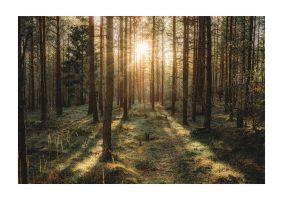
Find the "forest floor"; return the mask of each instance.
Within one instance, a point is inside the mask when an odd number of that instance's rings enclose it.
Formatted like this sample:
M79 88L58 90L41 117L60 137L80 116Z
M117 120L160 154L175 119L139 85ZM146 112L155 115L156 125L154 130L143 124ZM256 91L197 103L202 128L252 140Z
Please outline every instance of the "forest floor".
M64 109L64 114L59 117L52 115L45 128L40 127L39 113L28 113L27 124L27 150L29 183L36 183L265 183L265 143L264 126L256 129L247 124L243 130L235 127L235 120L229 120L229 116L223 113L223 105L217 105L213 106L212 128L210 132L197 132L202 126L203 116L198 116L195 122L189 119L188 126L182 125L181 114L170 116L170 110L167 110L159 104L156 104L156 110L152 111L149 105L138 105L131 107L128 120L122 120L122 111L118 108L113 108L112 139L113 158L111 162L105 163L100 160L102 145L102 121L95 126L92 122L92 116L87 114L87 106L77 106Z

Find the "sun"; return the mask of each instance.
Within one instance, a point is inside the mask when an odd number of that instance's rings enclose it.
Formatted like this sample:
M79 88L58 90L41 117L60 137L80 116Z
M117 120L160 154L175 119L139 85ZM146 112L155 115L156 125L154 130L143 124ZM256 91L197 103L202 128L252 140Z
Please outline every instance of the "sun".
M137 57L139 59L141 59L143 55L147 54L149 50L149 46L147 42L141 42L139 43L138 43L136 47Z

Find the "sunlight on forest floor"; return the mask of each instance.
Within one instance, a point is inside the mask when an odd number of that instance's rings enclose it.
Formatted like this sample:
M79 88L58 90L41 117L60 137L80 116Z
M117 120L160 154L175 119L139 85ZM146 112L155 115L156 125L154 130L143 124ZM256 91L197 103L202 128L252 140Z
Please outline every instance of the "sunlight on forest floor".
M121 120L121 110L115 108L113 113L112 132L113 160L109 163L100 162L102 147L102 121L97 125L92 125L92 116L87 116L87 106L72 107L65 110L63 116L51 118L48 124L50 129L41 129L35 113L29 115L27 141L30 181L32 183L260 183L264 182L264 146L262 146L262 136L243 135L242 131L238 134L231 121L226 127L220 125L227 124L226 117L215 109L213 126L217 128L207 135L196 135L192 133L194 129L202 127L202 117L198 117L196 122L189 120L189 126L184 126L180 123L181 119L179 115L173 116L158 103L154 112L147 106L136 105L129 111L129 120Z

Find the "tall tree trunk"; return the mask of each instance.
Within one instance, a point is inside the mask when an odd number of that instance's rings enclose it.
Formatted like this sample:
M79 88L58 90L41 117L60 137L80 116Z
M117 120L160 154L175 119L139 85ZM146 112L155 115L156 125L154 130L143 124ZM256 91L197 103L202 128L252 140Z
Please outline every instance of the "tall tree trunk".
M249 113L249 109L250 109L248 105L249 105L250 101L250 86L251 76L252 58L252 49L253 27L253 23L254 21L253 16L250 16L249 19L249 26L248 43L248 54L247 67L246 80L245 97L245 115L248 115Z
M80 75L80 100L79 104L82 105L84 104L84 50L83 45L81 49L82 58L81 62ZM83 41L84 39L83 34L81 40Z
M96 98L95 82L94 75L95 68L94 65L94 18L95 17L91 16L89 18L89 60L90 64L89 71L89 104L88 113L91 114L92 112L93 116L93 123L97 123L98 121L97 103Z
M177 69L176 52L176 18L174 15L173 20L173 62L172 79L172 99L171 112L173 116L175 113L175 106L177 85L176 81Z
M113 97L114 77L114 64L113 43L113 17L107 17L107 66L106 83L106 87L105 110L103 126L103 158L106 160L111 160L111 127L112 117Z
M132 17L129 17L130 28L129 37L129 103L128 105L130 110L132 103L132 87L133 83L132 78L133 65L132 58Z
M155 58L154 58L156 73L155 72L156 79L156 83L155 96L155 100L158 101L159 101L160 85L160 74L159 63L159 59L158 55L159 57L158 51L159 53L159 38L158 40L159 35L158 32L159 34L158 26L157 26L155 31L157 34L155 40Z
M128 119L128 90L127 75L128 71L127 70L127 63L128 65L127 58L127 40L128 32L127 27L128 19L129 18L125 17L125 38L124 43L125 41L124 58L124 67L123 65L124 70L123 89L124 94L123 95L124 99L123 100L123 119Z
M241 67L240 74L240 78L238 86L238 88L240 95L240 100L238 100L237 119L237 128L241 128L244 126L243 107L243 97L244 93L243 89L245 72L245 64L246 66L245 57L246 53L245 52L245 43L246 45L245 39L246 41L245 32L246 32L245 27L245 17L241 17L241 30L242 28L241 35L241 44L240 61Z
M46 29L45 17L40 17L40 51L41 69L41 91L40 89L41 95L41 120L43 124L44 125L45 125L47 118L47 97L46 78L46 34L45 27Z
M196 87L197 89L197 45L196 32L197 26L196 28L197 22L197 17L194 17L194 45L193 62L193 75L192 92L192 120L195 121L196 117L196 106L197 92Z
M119 33L120 41L119 39L120 47L120 51L119 68L120 66L119 86L120 91L119 92L120 98L119 96L120 106L121 108L123 105L123 94L124 94L123 90L124 84L123 85L124 79L124 75L123 77L124 69L123 71L124 65L124 35L123 24L124 22L123 17L120 17L120 28Z
M133 76L132 83L133 81L132 88L132 104L136 103L135 102L135 93L136 77L136 69L137 61L136 57L137 59L136 46L136 26L137 22L136 21L136 17L133 17L134 23L133 21L134 28L133 33L134 31L134 43L133 47L134 45L133 52L134 57L133 61L134 59L133 64Z
M228 78L228 94L229 112L229 119L232 120L233 116L233 111L232 94L232 62L232 54L233 54L232 50L233 40L233 17L230 17L230 21L229 36L229 60Z
M183 124L187 125L188 124L187 119L187 113L188 95L188 69L189 71L188 64L188 26L188 19L187 17L183 17L183 28L184 30L183 35L184 39L183 44Z
M30 74L31 84L31 110L34 111L35 109L35 93L34 76L34 33L33 35L34 29L34 19L35 18L31 17L31 44L30 61L30 66L31 70Z
M99 107L101 116L103 116L103 84L104 74L103 70L104 64L104 55L103 51L104 39L103 30L104 22L104 18L102 15L100 18L100 74L99 91Z
M212 85L212 81L211 62L211 17L206 17L207 36L207 58L206 77L206 110L204 123L204 127L208 129L210 129L211 117L211 101Z
M56 71L56 109L57 115L61 115L62 113L62 102L61 85L61 67L60 56L61 58L60 51L60 18L58 15L56 18L56 25L57 23L56 30L57 30L56 35Z
M225 80L224 78L225 82L225 93L224 91L225 95L224 97L225 99L225 106L224 104L225 113L229 112L228 111L229 94L227 93L229 93L228 86L229 88L228 83L228 45L229 47L228 42L228 33L229 17L226 17L226 21L225 38Z
M216 47L215 63L215 80L214 91L215 95L217 95L218 87L218 65L219 49L219 33L218 35L219 29L219 17L217 17L216 38L216 42L215 49Z
M18 183L26 184L28 182L27 173L26 149L25 134L26 134L25 119L25 95L24 91L25 85L25 77L24 70L23 66L24 60L22 60L22 45L21 47L22 39L22 17L19 16L18 19L18 74L19 72L18 81L18 124L18 176Z
M162 65L161 80L161 103L164 107L164 83L165 67L164 52L164 36L165 26L164 15L162 18Z
M155 78L154 75L154 66L155 50L155 16L153 16L152 33L153 31L152 40L152 51L151 68L151 88L150 86L151 90L151 100L152 110L155 110L155 100L154 96L155 98L154 83Z
M196 90L197 94L197 98L196 100L197 102L201 102L202 106L203 109L204 107L203 93L204 87L204 76L205 70L204 72L205 66L205 17L199 17L199 33L198 46L197 65L197 86Z

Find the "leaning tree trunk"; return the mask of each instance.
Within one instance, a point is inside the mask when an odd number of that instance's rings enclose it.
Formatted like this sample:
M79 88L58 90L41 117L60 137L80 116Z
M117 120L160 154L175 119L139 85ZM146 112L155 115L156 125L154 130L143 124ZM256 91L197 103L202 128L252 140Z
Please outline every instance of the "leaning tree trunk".
M103 127L103 156L104 160L111 160L111 127L112 117L113 97L114 76L114 64L113 43L113 17L107 17L107 58L106 89L105 108Z

